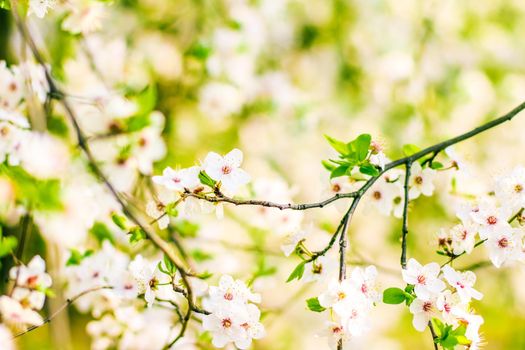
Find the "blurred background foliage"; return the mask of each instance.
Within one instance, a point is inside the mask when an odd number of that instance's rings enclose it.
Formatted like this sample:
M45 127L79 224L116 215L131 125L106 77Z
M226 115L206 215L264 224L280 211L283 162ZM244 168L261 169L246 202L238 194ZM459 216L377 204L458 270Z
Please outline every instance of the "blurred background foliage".
M118 40L126 44L128 77L121 85L127 90L155 84L157 92L156 107L167 116L163 136L168 147L168 155L154 167L157 174L167 165L190 166L211 150L224 153L237 146L245 152L246 167L253 177L279 177L296 189L296 202L313 201L322 197L329 178L319 162L333 154L323 139L323 133L348 141L363 132L370 133L386 145L386 153L393 159L400 156L402 144L410 143L425 146L467 130L511 109L525 98L525 2L518 0L413 1L409 0L273 0L245 1L248 10L237 11L237 1L199 0L116 0L109 3L109 15L96 37L106 42ZM485 294L483 301L474 304L485 320L482 330L489 349L525 349L525 300L523 267L497 269L484 265L477 269L479 290ZM261 281L272 284L278 290L264 295L269 311L265 319L270 336L254 345L254 349L324 349L327 345L313 335L323 320L305 310L304 299L316 293L311 288L300 295L293 294L305 288L297 284L282 286L295 262L271 256L261 263L279 268L278 279ZM457 191L462 194L474 193L488 186L492 177L525 162L525 116L458 146L458 150L468 162L472 177L466 180L457 179ZM400 220L383 217L363 204L350 228L351 256L377 264L386 287L402 285L397 274L399 248ZM459 196L450 196L450 174L443 172L435 197L418 199L410 208L409 256L428 262L444 260L435 253L437 232L456 223L451 203ZM369 335L354 346L360 349L431 349L430 335L417 333L411 325L411 314L400 306L380 305L374 313L374 326ZM67 62L79 56L86 38L60 30L60 15L51 13L49 19L32 21L32 27L53 68L53 74L67 86L83 76L68 77ZM220 117L202 111L202 88L211 81L231 84L246 93L253 85L266 91L254 99L245 99L238 110ZM240 34L246 47L238 46L235 57L223 57L221 64L229 65L222 74L210 75L210 60L225 43L214 37L219 29ZM15 64L20 42L7 11L0 10L0 58ZM53 323L19 339L21 349L62 349L56 342ZM84 331L88 318L69 308L71 339L75 349L89 349L89 340ZM338 210L330 209L307 212L306 221L317 223L330 231L338 221ZM488 260L483 248L457 263L458 268ZM145 83L132 75L134 64L146 66L153 78ZM251 236L256 245L268 250L262 234L254 230ZM33 243L26 256L43 252L44 244ZM243 268L250 269L257 265L255 261ZM218 100L230 98L218 94Z

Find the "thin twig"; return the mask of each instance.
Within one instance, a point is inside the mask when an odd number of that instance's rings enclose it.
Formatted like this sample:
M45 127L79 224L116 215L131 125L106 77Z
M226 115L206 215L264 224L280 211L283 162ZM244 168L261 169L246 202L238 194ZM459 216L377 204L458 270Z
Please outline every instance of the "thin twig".
M80 298L85 295L90 293L104 289L111 289L114 287L108 286L102 286L100 287L95 287L84 291L71 298L66 300L66 302L50 316L44 319L42 323L38 325L34 325L28 328L28 329L13 336L13 338L17 338L23 335L41 327L52 321L55 317L65 309L71 305Z
M400 260L401 266L404 270L406 267L406 254L407 246L408 224L408 213L409 191L409 183L411 172L411 168L412 162L405 163L405 168L404 191L403 213L402 218L402 233L401 252L401 256Z

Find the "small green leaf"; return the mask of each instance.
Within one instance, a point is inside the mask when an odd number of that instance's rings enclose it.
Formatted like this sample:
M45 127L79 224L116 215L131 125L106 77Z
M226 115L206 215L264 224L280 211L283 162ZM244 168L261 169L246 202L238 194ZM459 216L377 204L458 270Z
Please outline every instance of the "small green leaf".
M176 270L177 270L175 265L171 260L166 254L164 254L163 261L167 271L169 272L169 274L173 276L176 272Z
M110 241L113 245L115 243L115 239L112 232L111 231L104 223L100 222L95 222L94 224L89 231L97 240L100 244L101 243L105 240L106 240Z
M407 144L403 146L403 152L405 156L410 156L420 151L420 148L417 146L413 144Z
M213 259L213 255L204 251L200 249L193 249L190 254L196 262L202 262L207 261Z
M327 170L331 172L334 170L335 170L336 166L331 163L329 162L331 161L323 160L322 163L323 167Z
M191 221L186 220L182 220L177 222L173 225L176 232L176 233L182 237L187 238L193 238L197 237L197 235L199 228L198 224L190 222Z
M296 266L296 267L289 276L286 282L290 282L295 279L296 279L300 280L302 277L304 273L305 267L305 261L302 261L301 263Z
M212 188L214 188L216 185L216 181L211 178L205 171L200 171L199 175L199 179L201 183Z
M444 167L442 163L435 161L434 161L430 163L430 167L433 169L440 169Z
M321 306L317 297L315 297L313 298L307 299L306 301L308 309L315 312L322 312L326 310L327 309Z
M11 9L10 2L9 0L0 0L0 9L10 10Z
M142 240L146 239L147 237L146 233L145 233L140 227L136 226L132 228L129 233L130 234L129 241L133 244L141 241Z
M178 202L176 201L177 202L169 203L167 204L165 209L167 214L168 215L172 217L176 217L178 216L178 212L177 208Z
M383 291L383 303L388 304L399 304L405 301L406 299L406 293L402 289L393 287L394 288L389 288Z
M356 153L358 161L362 161L365 160L368 154L371 142L371 135L369 134L361 134L354 140L349 144L349 148Z
M0 258L9 255L16 247L18 243L18 241L16 237L12 236L3 237L0 231Z
M366 164L361 166L360 165L359 171L363 174L375 177L379 175L379 171L374 165L370 164Z
M331 173L330 178L335 178L339 177L344 176L346 175L349 168L348 165L341 165L334 169Z
M66 138L68 136L69 130L68 126L66 122L63 117L51 115L47 119L47 128L49 132L60 137Z
M335 139L327 135L324 135L324 136L329 143L336 151L342 155L345 155L349 153L349 150L347 144L341 141Z
M127 230L127 221L125 217L114 212L111 214L111 218L114 224L123 230Z
M66 263L66 266L71 266L80 265L83 260L93 254L93 250L88 250L83 253L75 249L71 249L71 254L69 258Z

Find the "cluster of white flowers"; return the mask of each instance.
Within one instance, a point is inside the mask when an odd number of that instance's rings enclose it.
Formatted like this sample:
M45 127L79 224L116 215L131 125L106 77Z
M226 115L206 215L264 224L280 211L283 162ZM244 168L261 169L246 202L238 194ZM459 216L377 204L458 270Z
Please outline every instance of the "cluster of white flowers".
M68 283L66 295L71 298L87 291L91 291L74 303L81 312L89 312L96 320L89 323L87 330L94 339L91 349L102 350L116 347L120 349L161 349L177 335L173 333L174 317L174 308L182 303L185 297L179 291L184 287L177 271L170 273L161 259L149 260L138 254L131 262L128 255L116 249L106 239L100 251L86 257L77 265L68 266L65 273ZM195 298L203 296L207 290L207 283L197 278L189 278ZM143 298L145 302L138 302L137 296Z
M360 267L356 267L352 270L347 278L342 281L333 280L330 282L326 291L319 295L318 300L321 307L331 309L336 320L335 322L327 322L327 329L323 334L328 336L330 347L335 350L339 342L346 344L354 338L362 335L369 329L370 325L369 313L374 305L381 300L382 293L379 290L379 286L376 280L377 276L377 271L375 266L369 266L364 269Z
M474 288L476 276L472 271L458 272L447 264L442 268L436 263L430 263L423 266L414 259L410 259L407 264L407 268L402 271L403 280L412 287L416 297L410 303L410 311L413 315L413 327L419 331L423 332L434 317L455 328L462 326L466 327L464 335L468 340L468 344L464 344L470 349L477 349L481 340L479 329L483 321L482 317L472 313L470 303L472 299L479 300L484 296Z
M26 265L13 266L9 271L9 278L12 283L12 288L10 294L0 296L0 343L3 349L9 350L14 349L14 344L12 338L11 330L19 332L24 331L31 326L39 326L45 322L38 311L42 309L44 305L46 296L52 283L52 279L46 272L45 262L41 257L37 255Z
M441 249L447 254L457 255L465 253L470 254L475 246L477 237L481 241L486 241L490 259L494 265L499 268L505 263L515 261L525 262L525 244L524 240L525 232L522 227L522 219L521 212L525 205L525 168L519 166L509 174L496 179L494 192L496 196L489 196L481 198L474 203L465 203L458 208L456 213L461 222L448 231L442 230L438 237L438 243Z
M223 275L220 280L218 286L211 286L209 290L209 298L205 299L203 304L211 314L203 316L203 328L211 333L213 337L212 344L220 349L230 343L234 343L237 348L242 349L247 349L251 346L252 339L259 339L265 336L265 330L263 325L259 322L260 316L260 311L254 303L259 303L261 299L260 295L252 293L248 287L241 280L234 280L231 276Z
M176 208L180 217L184 217L199 212L211 212L215 207L205 201L190 197L181 197L184 192L191 192L198 193L202 192L204 188L199 177L200 172L205 172L216 184L220 188L221 192L227 195L233 195L238 191L240 187L248 183L251 178L249 174L240 168L243 158L243 153L238 149L234 149L223 156L211 151L206 157L201 166L193 166L185 169L175 170L170 167L165 168L162 175L152 177L153 182L163 187L168 193L160 193L159 198L148 203L147 210L148 215L156 219L161 218L158 223L161 228L165 228L169 222L169 216L164 217L166 208L169 204L177 203ZM217 205L217 212L220 217L222 210L222 205Z

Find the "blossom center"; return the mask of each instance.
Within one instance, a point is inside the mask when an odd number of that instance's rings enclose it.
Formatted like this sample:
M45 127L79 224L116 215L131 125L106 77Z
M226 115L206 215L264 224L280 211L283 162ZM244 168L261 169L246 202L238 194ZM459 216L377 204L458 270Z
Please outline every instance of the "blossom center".
M498 221L498 219L494 216L492 215L487 218L487 223L490 225L495 225Z
M227 291L224 295L224 299L229 300L229 301L233 300L234 297L232 293L228 292Z
M421 185L423 182L423 178L420 176L416 176L415 179L415 183L419 185Z
M516 184L514 188L515 192L517 193L521 193L523 190L523 186L520 184Z
M339 192L341 190L341 186L338 184L334 184L332 187L332 191L335 192Z
M231 166L226 165L222 167L221 170L224 175L227 175L231 173L233 169L232 168Z
M232 322L230 318L226 318L222 320L222 327L225 328L230 328L232 326Z
M505 238L501 238L498 242L498 246L501 248L505 248L508 247L509 243L508 239L504 237Z
M377 200L380 200L382 197L382 195L380 191L375 191L373 194L373 198Z
M426 303L425 301L422 307L424 312L430 312L432 309L432 303L428 301Z
M423 285L426 284L426 277L423 275L418 275L417 277L417 281L418 283Z
M346 298L346 294L345 293L341 291L341 293L340 291L337 295L339 301L344 299Z

